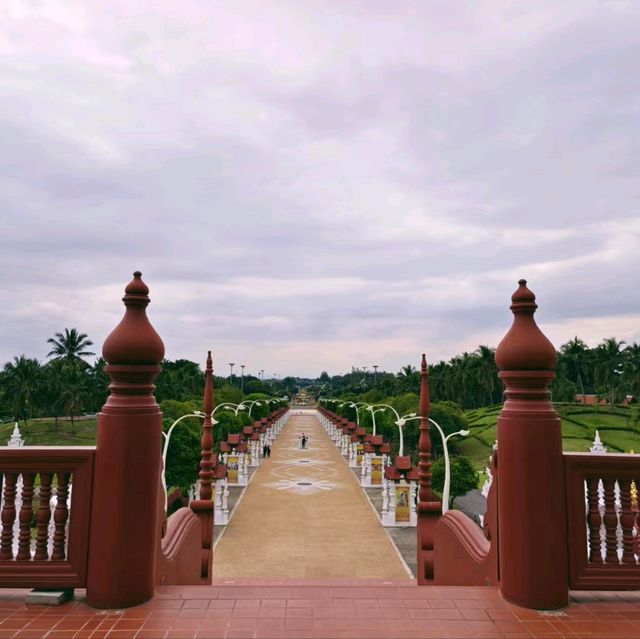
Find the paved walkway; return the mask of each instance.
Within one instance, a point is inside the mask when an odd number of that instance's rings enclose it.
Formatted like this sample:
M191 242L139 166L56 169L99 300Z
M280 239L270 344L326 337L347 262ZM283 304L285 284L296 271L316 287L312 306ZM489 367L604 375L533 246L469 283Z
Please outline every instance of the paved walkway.
M395 582L283 580L278 581L255 579L227 586L219 580L211 586L162 587L151 602L130 609L95 611L79 600L58 607L26 606L23 601L27 591L0 591L0 638L25 639L419 639L444 637L486 639L545 637L549 639L610 638L640 639L640 593L575 593L570 607L552 615L524 609L504 602L495 588L416 587L410 580Z
M256 471L229 524L214 550L214 577L377 578L400 580L410 577L396 549L385 532L355 477L315 416L309 414L292 415L273 446L271 457ZM299 448L298 437L302 431L309 435L308 450Z

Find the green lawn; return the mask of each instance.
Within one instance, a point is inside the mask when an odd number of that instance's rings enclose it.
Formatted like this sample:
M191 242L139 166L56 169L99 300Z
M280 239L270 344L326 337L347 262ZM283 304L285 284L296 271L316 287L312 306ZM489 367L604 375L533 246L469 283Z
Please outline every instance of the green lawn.
M88 446L95 445L97 418L82 418L75 420L75 435L72 431L70 419L59 419L57 429L53 419L49 420L28 420L26 428L23 421L18 425L26 445L35 446L47 445L52 446ZM14 423L2 423L0 427L0 445L6 445L13 431Z
M628 452L630 449L640 453L640 425L632 428L629 418L629 409L616 406L612 412L607 406L597 410L592 408L573 405L557 405L556 409L562 419L563 450L574 452L588 452L592 444L596 428L600 433L601 439L611 452ZM469 457L479 471L483 470L497 436L497 419L501 407L490 407L466 412L469 423L470 436L464 439L454 438L450 445L455 453Z

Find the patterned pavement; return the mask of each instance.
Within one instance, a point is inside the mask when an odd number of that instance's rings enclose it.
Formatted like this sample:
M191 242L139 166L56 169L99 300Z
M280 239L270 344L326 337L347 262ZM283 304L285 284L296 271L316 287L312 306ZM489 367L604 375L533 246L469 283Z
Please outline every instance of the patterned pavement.
M354 475L314 415L302 412L291 416L272 448L272 454L255 473L230 522L214 549L214 577L248 577L337 578L370 577L399 580L411 578L398 552L386 533ZM299 445L299 435L303 432L309 436L308 448L303 450Z

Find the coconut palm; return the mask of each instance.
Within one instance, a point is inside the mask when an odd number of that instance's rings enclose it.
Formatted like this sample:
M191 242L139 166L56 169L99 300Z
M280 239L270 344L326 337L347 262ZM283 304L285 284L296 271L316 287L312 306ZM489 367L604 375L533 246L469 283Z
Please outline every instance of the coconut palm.
M609 402L611 406L614 404L619 387L621 382L622 368L624 360L624 341L619 341L612 337L605 339L596 349L596 373L598 381L604 388L609 396Z
M631 392L640 401L640 343L632 343L626 347L624 351L625 361L624 369L626 378L627 378Z
M47 357L53 357L54 360L61 359L68 362L85 363L83 357L96 354L86 349L94 344L84 333L79 333L76 328L69 329L65 328L63 333L56 333L54 337L47 340L47 343L52 344L52 349L47 355Z
M569 366L571 372L575 373L575 382L580 388L583 399L583 404L586 403L583 374L590 355L590 351L585 342L576 336L574 339L570 340L560 348L561 353L566 360Z
M477 359L477 378L480 385L486 394L489 405L493 403L494 392L498 382L498 369L495 360L495 349L489 347L485 345L480 345L474 354Z
M14 357L13 361L6 364L4 368L4 393L13 408L16 419L23 419L26 432L28 418L32 413L37 393L37 389L40 382L41 368L37 360L22 355L18 357Z

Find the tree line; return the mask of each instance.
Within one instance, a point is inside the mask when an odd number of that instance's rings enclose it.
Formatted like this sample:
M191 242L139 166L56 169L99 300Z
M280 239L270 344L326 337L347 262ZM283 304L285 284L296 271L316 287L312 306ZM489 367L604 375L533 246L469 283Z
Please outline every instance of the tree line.
M91 349L93 342L83 333L74 328L66 328L47 340L50 350L44 362L23 354L15 357L5 365L0 373L0 419L4 421L22 421L27 429L28 420L36 418L53 418L56 429L60 417L70 417L73 433L75 419L84 414L94 414L100 410L108 395L109 378L105 372L106 361L100 356L92 365L86 359L95 355ZM167 400L201 402L204 385L204 373L199 364L185 359L163 360L162 371L156 381L156 399L160 402ZM284 384L274 381L262 381L252 376L245 376L243 382L244 394L259 393L270 395L284 393ZM224 397L244 397L237 380L214 376L218 403Z
M562 345L558 352L558 360L555 379L552 386L553 400L557 402L575 402L577 396L593 395L612 404L622 401L628 396L637 398L640 394L640 343L627 344L614 338L607 338L591 349L582 339L576 337ZM432 400L436 402L449 401L456 403L466 410L502 403L503 388L495 361L495 349L482 344L473 352L465 352L446 361L429 364L430 391ZM419 393L420 373L414 365L406 365L396 374L385 372L374 373L354 368L349 374L330 377L325 371L311 387L317 396L338 397L347 394L358 396L373 390L378 397L393 397L408 393Z

